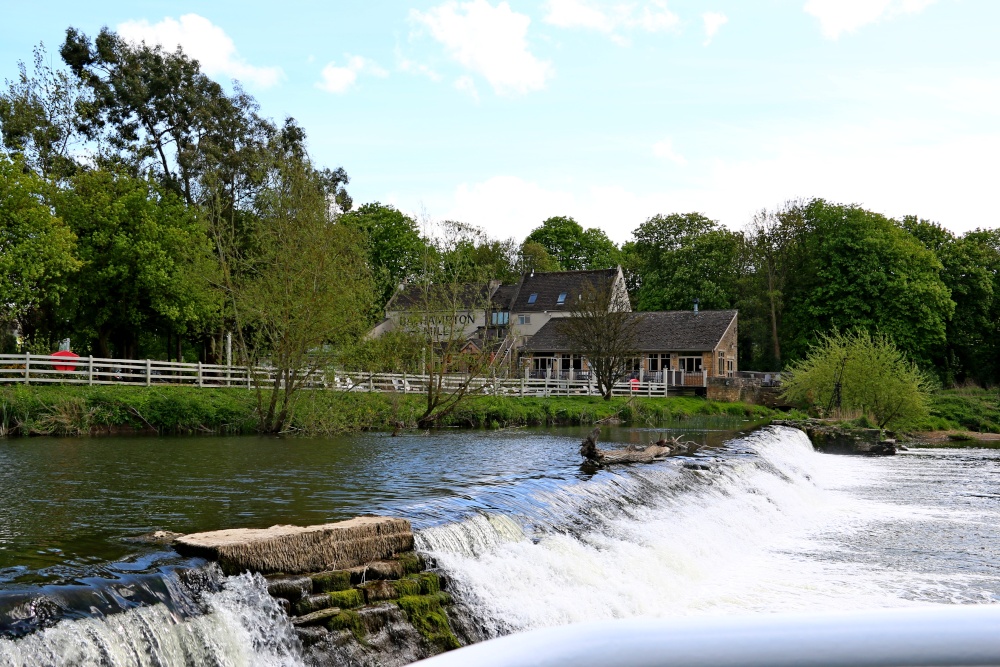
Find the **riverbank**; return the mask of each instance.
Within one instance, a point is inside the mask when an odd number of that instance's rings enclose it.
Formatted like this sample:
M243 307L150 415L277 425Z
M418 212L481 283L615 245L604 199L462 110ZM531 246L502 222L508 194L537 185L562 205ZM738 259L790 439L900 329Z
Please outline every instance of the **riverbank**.
M0 388L0 435L173 434L248 434L256 432L256 393L238 388L138 387L113 385L109 386L17 386ZM757 421L777 416L778 411L754 404L711 401L699 397L623 398L605 401L599 397L531 397L483 396L469 398L442 421L439 426L490 429L531 426L613 423L651 426L698 416L726 416ZM425 396L414 394L343 392L303 392L291 421L290 433L331 434L413 427L424 406Z

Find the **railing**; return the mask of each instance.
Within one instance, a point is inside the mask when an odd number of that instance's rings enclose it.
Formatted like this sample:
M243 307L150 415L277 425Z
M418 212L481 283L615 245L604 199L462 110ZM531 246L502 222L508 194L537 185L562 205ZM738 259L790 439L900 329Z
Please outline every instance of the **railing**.
M248 367L148 360L135 360L26 354L20 355L0 354L0 384L146 385L183 385L201 387L254 387L254 381L268 385L275 380L275 370L264 366L252 369ZM520 396L587 396L600 394L595 378L590 373L546 371L539 378L535 372L525 370L523 377L479 377L470 382L467 390L473 393ZM313 371L304 381L305 388L406 393L425 393L431 377L424 375L338 371ZM686 374L680 371L671 371L664 374L646 374L642 377L627 378L615 385L611 393L616 396L666 396L671 389L707 386L707 373ZM468 375L448 375L441 379L445 391L457 389L468 383Z
M619 667L782 667L868 667L1000 665L1000 604L938 606L836 614L761 615L748 617L610 620L536 630L475 644L416 663L422 667L520 667L594 667L608 665Z

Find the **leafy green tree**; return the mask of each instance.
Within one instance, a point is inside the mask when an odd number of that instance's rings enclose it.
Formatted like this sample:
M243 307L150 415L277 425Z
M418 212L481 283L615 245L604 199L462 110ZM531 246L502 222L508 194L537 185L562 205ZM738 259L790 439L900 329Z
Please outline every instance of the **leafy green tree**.
M993 272L1000 266L996 250L978 233L959 238L936 223L909 216L902 221L902 226L935 255L942 264L941 279L950 290L955 306L954 315L948 320L944 356L938 363L944 380L950 384L971 377L985 383L993 382L991 353L997 331L994 302L998 297L995 289Z
M926 415L930 388L925 375L897 348L889 337L883 334L872 334L863 330L855 330L846 334L836 332L821 337L804 358L790 365L783 386L783 397L793 402L810 405L824 415L842 416L844 412L858 411L871 416L879 428L911 424Z
M299 391L320 371L325 370L368 329L364 314L373 299L373 286L362 234L348 225L336 224L323 177L305 157L275 148L276 158L268 174L266 184L256 200L252 237L232 244L233 236L215 230L222 267L222 281L236 325L238 349L249 366L270 365L273 374L268 381L256 376L258 427L262 432L275 433L284 432L294 413Z
M139 332L163 326L177 332L188 332L205 327L217 312L218 300L209 283L215 266L207 233L192 211L179 197L148 180L106 170L92 170L78 173L70 179L70 186L54 196L55 208L78 238L77 251L83 265L71 284L59 312L74 337L92 337L97 356L135 358Z
M636 229L625 251L633 258L629 265L634 275L631 283L636 292L637 309L646 311L689 309L696 297L703 308L712 309L732 308L736 305L738 266L741 250L741 236L726 229L716 222L698 213L653 216Z
M68 280L82 265L75 255L76 236L60 217L54 215L47 202L51 186L19 163L0 156L0 326L14 324L30 310L45 300L56 302L66 290Z
M526 273L535 271L542 272L552 272L559 271L560 267L557 261L548 252L542 244L532 241L525 240L520 247L518 258L518 273Z
M125 164L136 175L152 170L163 185L181 195L188 204L205 200L210 194L201 192L202 178L210 171L230 172L242 168L244 151L259 151L278 133L273 124L257 115L257 103L237 85L234 95L228 96L220 85L202 73L199 64L181 51L167 52L161 46L133 45L105 27L93 41L72 26L59 53L72 72L89 91L90 101L78 107L82 132L98 146L97 157L101 164ZM305 137L300 127L286 125L286 130L279 135L283 141L301 144Z
M78 109L85 107L90 100L81 83L67 71L50 67L44 45L35 47L33 69L30 75L23 61L19 63L19 77L15 82L7 81L8 90L0 98L0 133L5 148L12 154L20 157L29 168L46 178L62 178L74 172L77 168L71 152L82 141L78 128L80 120Z
M823 331L856 329L887 334L907 356L927 368L941 355L946 341L947 323L955 308L949 290L941 278L942 265L932 252L892 220L856 206L836 205L816 198L802 206L800 223L789 260L788 273L791 277L784 289L783 354L787 360L801 359Z
M610 268L618 265L620 261L620 252L616 245L598 228L585 229L571 217L556 216L547 219L527 236L526 241L540 244L552 258L556 260L562 270L581 270Z
M421 266L425 243L414 220L390 205L384 205L376 202L364 205L339 217L338 224L346 225L360 233L366 246L368 262L372 272L379 297L375 307L376 313L381 313L399 284L414 276Z

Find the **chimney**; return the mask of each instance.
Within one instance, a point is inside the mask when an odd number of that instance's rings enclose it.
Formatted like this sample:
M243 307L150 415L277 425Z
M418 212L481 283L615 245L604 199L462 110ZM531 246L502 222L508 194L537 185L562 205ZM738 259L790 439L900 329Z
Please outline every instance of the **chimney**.
M697 315L699 311L699 300L696 296L696 298L694 298L694 314Z

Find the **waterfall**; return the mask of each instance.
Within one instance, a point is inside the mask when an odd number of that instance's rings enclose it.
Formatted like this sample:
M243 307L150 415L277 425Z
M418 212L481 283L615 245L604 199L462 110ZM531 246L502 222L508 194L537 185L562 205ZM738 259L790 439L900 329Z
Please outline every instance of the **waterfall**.
M655 617L777 611L852 609L920 604L931 600L920 592L930 582L919 574L888 571L843 547L855 533L862 539L876 521L911 511L856 496L854 487L885 482L885 471L856 458L825 456L814 452L804 433L786 428L768 428L729 444L730 455L717 458L706 472L675 466L636 466L567 486L547 499L547 516L481 516L454 525L429 528L418 534L418 544L450 575L455 595L468 605L490 635L598 619L649 616ZM933 577L932 587L947 584L945 575ZM973 590L967 601L986 601L981 593ZM519 520L524 537L512 522Z
M63 621L18 639L0 639L0 664L12 667L52 667L70 665L77 667L160 667L190 665L226 667L248 665L267 667L291 667L301 664L299 643L287 618L282 614L278 605L267 593L263 577L245 574L226 579L221 590L204 593L199 601L204 607L204 613L189 616L180 614L166 604L141 606L122 613Z

